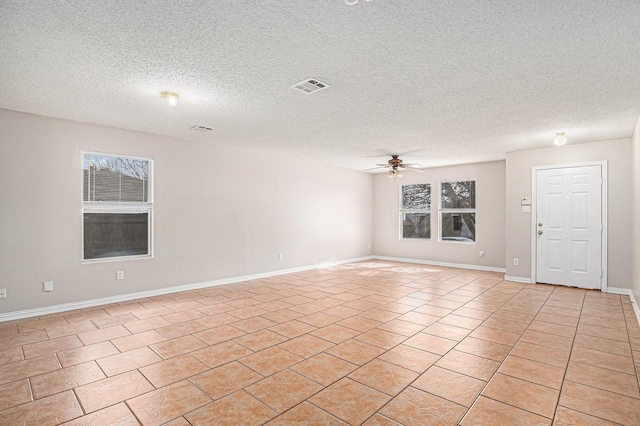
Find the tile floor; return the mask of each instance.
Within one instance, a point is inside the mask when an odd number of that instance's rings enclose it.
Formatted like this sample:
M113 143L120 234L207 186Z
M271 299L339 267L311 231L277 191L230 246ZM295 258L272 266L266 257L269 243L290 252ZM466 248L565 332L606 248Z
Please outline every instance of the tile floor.
M572 288L504 282L500 273L375 261L369 261L331 268L185 292L0 324L0 425L57 425L353 425L587 425L640 425L640 329L628 297Z

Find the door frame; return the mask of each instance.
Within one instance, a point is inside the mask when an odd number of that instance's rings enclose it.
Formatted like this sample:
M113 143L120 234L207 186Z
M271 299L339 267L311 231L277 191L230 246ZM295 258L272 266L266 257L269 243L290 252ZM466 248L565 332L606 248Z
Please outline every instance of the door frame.
M532 167L532 189L531 222L531 283L537 284L537 240L536 236L537 226L537 172L541 170L556 169L591 166L601 166L601 172L602 184L601 193L601 217L602 221L601 248L601 265L602 269L601 286L600 290L607 293L608 287L608 276L607 259L608 247L607 243L608 223L608 205L607 201L608 185L607 160L601 161L563 164Z

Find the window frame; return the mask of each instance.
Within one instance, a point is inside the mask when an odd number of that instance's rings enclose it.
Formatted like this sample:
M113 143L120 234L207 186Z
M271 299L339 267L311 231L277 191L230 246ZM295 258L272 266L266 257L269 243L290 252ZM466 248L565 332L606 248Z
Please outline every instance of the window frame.
M477 244L477 228L474 226L474 239L470 241L451 239L443 239L446 238L452 238L450 237L443 237L443 226L444 220L443 218L444 214L455 214L470 213L474 214L477 222L477 178L467 178L469 179L447 180L439 181L439 199L438 206L439 210L438 215L438 242L446 243L469 244ZM473 200L474 208L443 208L443 201L442 192L444 184L452 182L474 182L474 198Z
M153 245L154 237L154 215L153 182L154 174L152 158L134 156L93 151L82 151L81 156L81 221L81 261L83 264L94 263L99 263L145 259L153 258L154 254L154 249ZM148 163L147 202L134 202L126 201L122 202L110 201L85 201L84 197L85 193L85 188L84 163L86 155L96 155L145 161ZM134 214L147 213L147 245L148 249L146 254L104 257L85 259L85 213L108 214ZM90 187L86 190L90 193Z
M431 182L425 183L417 183L399 184L399 240L404 241L431 241L432 239L431 225L432 213L432 196L433 194ZM403 187L413 185L428 185L430 195L428 207L427 209L404 209L403 200ZM417 237L416 238L404 237L404 215L407 214L415 214L426 213L429 217L429 237L425 238Z

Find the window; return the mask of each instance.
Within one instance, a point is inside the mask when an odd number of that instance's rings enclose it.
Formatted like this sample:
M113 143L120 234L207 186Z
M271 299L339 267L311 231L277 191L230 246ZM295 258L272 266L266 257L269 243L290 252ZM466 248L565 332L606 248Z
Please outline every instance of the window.
M400 215L401 239L431 239L430 226L431 192L431 184L413 184L411 185L401 185L400 190Z
M151 160L94 153L83 153L83 260L87 261L151 256L151 226L153 209L151 191Z
M440 240L445 241L475 242L476 238L476 182L472 180L467 181L463 181L441 182L441 220L440 227L441 233Z

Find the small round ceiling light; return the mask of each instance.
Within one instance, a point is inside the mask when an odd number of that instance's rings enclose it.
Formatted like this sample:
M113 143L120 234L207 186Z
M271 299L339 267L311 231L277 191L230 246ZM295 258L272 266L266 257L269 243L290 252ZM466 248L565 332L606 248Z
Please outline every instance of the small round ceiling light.
M567 137L565 136L565 132L558 132L553 140L555 145L560 146L564 145L567 141Z
M169 91L162 91L160 94L161 101L166 105L174 106L178 104L179 98L179 94L175 92Z

